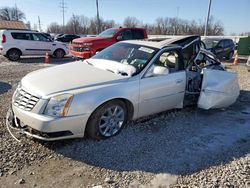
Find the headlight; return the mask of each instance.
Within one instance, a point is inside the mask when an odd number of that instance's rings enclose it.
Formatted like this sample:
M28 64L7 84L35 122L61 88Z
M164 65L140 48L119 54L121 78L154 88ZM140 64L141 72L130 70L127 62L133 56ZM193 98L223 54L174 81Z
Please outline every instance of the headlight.
M73 97L73 95L71 94L63 94L51 98L48 103L44 112L44 114L57 117L62 117L66 116L69 108L71 104Z
M81 45L85 46L89 46L93 44L91 43L84 43Z

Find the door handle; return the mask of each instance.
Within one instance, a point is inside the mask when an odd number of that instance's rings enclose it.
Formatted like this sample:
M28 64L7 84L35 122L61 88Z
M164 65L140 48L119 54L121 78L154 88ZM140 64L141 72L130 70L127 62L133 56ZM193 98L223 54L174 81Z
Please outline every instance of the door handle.
M184 81L181 79L177 79L176 82L178 84L182 83Z

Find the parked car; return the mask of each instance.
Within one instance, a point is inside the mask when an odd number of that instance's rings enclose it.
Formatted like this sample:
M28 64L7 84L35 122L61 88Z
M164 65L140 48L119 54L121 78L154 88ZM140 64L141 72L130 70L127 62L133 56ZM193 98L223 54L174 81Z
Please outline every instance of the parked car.
M60 37L64 35L64 33L60 33L58 34L54 34L54 40L55 40L59 37Z
M76 35L65 34L60 36L59 36L54 40L64 42L66 43L73 42L71 41L77 38L80 38L80 36Z
M48 52L49 55L53 55L57 58L63 58L68 52L66 45L60 42L53 41L49 38L43 34L35 31L27 30L20 30L7 29L3 30L0 30L0 54L6 56L9 60L14 61L20 60L20 56L30 55L45 55L45 52Z
M42 32L42 34L46 36L47 38L51 39L52 42L54 40L52 36L48 33L46 33Z
M213 53L219 58L226 58L227 60L231 60L234 54L235 46L235 45L232 39L228 39L222 38L224 39L214 38L206 38L202 40L205 45L205 48Z
M125 28L119 27L121 28L112 28L104 31L97 36L95 37L86 37L73 40L70 50L73 57L85 59L89 58L109 46L117 42L125 40L129 40L136 39L136 40L140 39L145 39L147 38L147 34L145 29L143 28Z
M226 107L234 103L239 94L239 87L236 74L227 71L213 54L205 50L200 49L200 36L191 36L182 38L166 40L161 42L137 41L125 41L114 44L87 60L57 66L37 71L29 74L22 79L12 98L12 108L6 116L8 130L17 129L28 135L40 139L49 141L70 138L82 137L86 134L93 138L98 139L108 138L118 134L128 121L163 111L175 108L183 108L183 103L187 100L186 96L191 95L197 98L196 102L199 108L206 109Z

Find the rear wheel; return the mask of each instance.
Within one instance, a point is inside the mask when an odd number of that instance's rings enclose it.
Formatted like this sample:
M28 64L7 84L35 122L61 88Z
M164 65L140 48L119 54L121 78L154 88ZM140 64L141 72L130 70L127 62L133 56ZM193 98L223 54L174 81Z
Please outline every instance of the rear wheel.
M97 139L103 139L111 137L116 135L120 132L127 121L127 110L126 106L123 102L118 100L114 100L104 104L95 110L91 116L87 125L86 131L88 135L92 138Z
M7 55L8 59L12 61L16 61L20 59L21 54L20 50L16 49L12 49L8 51Z
M58 59L62 58L66 55L65 54L64 50L60 49L58 49L54 52L54 56Z

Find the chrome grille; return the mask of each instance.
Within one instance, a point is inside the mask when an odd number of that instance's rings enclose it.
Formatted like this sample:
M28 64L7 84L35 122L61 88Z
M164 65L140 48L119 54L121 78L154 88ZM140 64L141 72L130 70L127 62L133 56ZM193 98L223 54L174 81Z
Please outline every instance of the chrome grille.
M24 110L28 111L32 110L39 100L39 98L33 95L32 95L24 90L20 88L18 88L15 93L14 96L14 105Z

